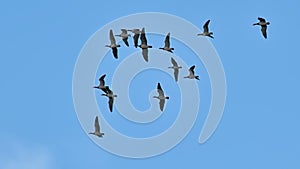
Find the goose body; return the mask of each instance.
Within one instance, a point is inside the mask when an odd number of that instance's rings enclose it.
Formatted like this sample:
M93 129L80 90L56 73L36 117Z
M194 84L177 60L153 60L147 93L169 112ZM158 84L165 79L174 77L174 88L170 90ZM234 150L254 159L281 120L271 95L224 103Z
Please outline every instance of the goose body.
M95 117L94 128L95 128L94 132L90 132L89 134L91 134L95 135L99 137L103 137L104 133L103 134L100 130L100 127L98 119L98 116Z
M153 98L155 98L159 99L159 102L160 110L163 111L165 103L165 100L168 99L169 99L169 97L164 95L164 92L161 87L160 83L158 83L157 87L157 91L159 95L157 96L153 96Z
M203 33L197 34L199 36L207 36L211 38L215 38L211 35L213 35L213 32L209 32L209 30L208 26L210 22L210 20L207 20L205 24L203 26Z
M190 67L189 71L189 75L184 77L184 78L195 79L200 80L198 75L197 77L194 72L195 66L196 65L194 65Z
M183 67L179 66L178 65L174 58L171 58L171 62L173 66L167 68L171 68L174 69L174 76L176 83L178 80L179 69Z
M174 50L174 48L170 48L170 33L168 33L166 37L164 42L165 44L165 46L161 48L158 48L172 53L174 52L171 50Z
M253 26L257 25L261 26L261 30L262 34L266 40L267 38L267 27L270 23L271 22L266 22L266 20L264 18L258 17L259 22L253 24Z
M118 49L117 48L121 46L119 45L118 44L117 46L116 41L114 37L113 32L114 31L110 30L109 35L110 43L111 41L110 45L105 45L105 47L108 47L112 49L113 56L117 59L118 57Z

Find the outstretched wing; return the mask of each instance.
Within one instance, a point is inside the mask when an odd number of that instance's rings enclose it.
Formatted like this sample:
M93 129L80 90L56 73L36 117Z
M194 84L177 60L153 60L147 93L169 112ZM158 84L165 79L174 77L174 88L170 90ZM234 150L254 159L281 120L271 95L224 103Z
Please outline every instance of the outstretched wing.
M104 79L106 75L105 73L104 75L103 75L99 78L100 84L100 86L105 86L105 83Z
M165 101L165 99L160 99L159 103L160 107L160 109L162 112L164 107Z
M161 87L160 83L158 83L157 87L157 91L159 95L160 96L164 96L164 93Z
M112 51L113 55L117 60L118 58L118 51L117 47L112 47Z
M190 74L194 75L194 73L195 65L191 66L189 70L190 72Z
M171 58L171 62L175 68L176 67L178 66L178 65L174 58Z
M137 49L138 44L138 40L140 35L138 32L138 34L134 34L133 38L134 40L134 45Z
M261 31L265 39L267 39L267 26L262 26L261 29Z
M210 20L206 21L206 22L203 26L204 32L209 32L209 30L208 26L210 22Z
M264 18L258 17L258 20L261 22L266 22L266 20Z
M178 73L179 73L178 69L174 69L174 76L176 83L178 80Z
M110 112L112 112L113 108L113 101L114 101L113 97L109 97L109 99L108 103Z
M142 48L142 54L145 61L148 62L148 48L144 48L143 50Z
M95 130L95 132L100 132L100 127L98 119L98 116L96 116L94 124Z
M110 33L109 36L111 44L112 45L116 45L116 41L114 37L112 29L110 29Z
M170 46L170 33L168 33L166 37L164 43L165 41L165 47L169 48Z
M147 41L145 33L145 29L143 27L142 29L140 39L142 44L143 44L147 45Z

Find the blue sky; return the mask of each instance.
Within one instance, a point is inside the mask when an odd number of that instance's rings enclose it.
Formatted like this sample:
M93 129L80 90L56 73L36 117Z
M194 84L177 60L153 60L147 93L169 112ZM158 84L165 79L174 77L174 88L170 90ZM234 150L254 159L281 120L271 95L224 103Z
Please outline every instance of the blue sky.
M254 168L299 168L300 142L299 130L300 122L298 97L300 93L298 40L300 36L298 29L299 25L299 4L297 0L281 2L255 0L246 2L242 1L209 1L209 7L205 7L204 2L192 1L173 2L169 1L151 1L144 5L137 1L127 1L123 4L97 1L77 1L73 2L49 1L16 1L2 2L0 9L1 26L0 30L1 58L0 74L1 78L0 159L0 168L9 169L20 168L19 165L29 169L96 168L160 168L170 167L177 168ZM197 139L206 117L206 113L200 113L191 131L183 141L170 151L161 155L146 159L130 159L116 156L101 149L86 135L79 122L74 108L72 94L72 79L76 60L85 42L99 29L111 21L127 15L142 12L164 12L184 18L201 29L203 24L207 19L211 19L210 28L216 38L210 41L216 49L223 64L226 76L227 88L227 99L223 117L215 133L205 144L198 144ZM257 16L265 17L270 23L267 41L262 37L259 27L253 27L252 23L257 22ZM153 46L161 46L164 42L152 41ZM201 72L201 62L195 71ZM168 93L177 92L174 86ZM101 105L104 98L97 98ZM151 85L145 87L149 93ZM142 111L148 105L141 105ZM163 83L161 87L166 88L167 84ZM204 107L209 106L204 100ZM284 22L291 26L288 29ZM137 80L144 78L138 75ZM100 69L96 75L102 74ZM206 77L205 73L199 75ZM111 82L108 76L107 82ZM182 75L187 72L183 70Z

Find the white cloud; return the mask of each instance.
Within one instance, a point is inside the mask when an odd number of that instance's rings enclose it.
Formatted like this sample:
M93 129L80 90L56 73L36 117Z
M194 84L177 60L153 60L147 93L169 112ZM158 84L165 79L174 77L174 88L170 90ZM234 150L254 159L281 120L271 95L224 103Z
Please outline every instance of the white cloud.
M53 160L51 155L47 149L40 147L24 146L23 144L17 143L10 143L3 149L5 150L0 152L0 169L52 169L54 168L53 163L54 165Z

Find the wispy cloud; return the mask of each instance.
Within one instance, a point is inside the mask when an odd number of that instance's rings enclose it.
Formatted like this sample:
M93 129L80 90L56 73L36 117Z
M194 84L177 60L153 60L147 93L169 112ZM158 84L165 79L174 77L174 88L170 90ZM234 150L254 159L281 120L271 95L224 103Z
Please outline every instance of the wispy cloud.
M52 169L54 168L54 164L52 156L46 148L38 146L30 146L19 143L13 142L12 144L11 142L5 145L7 146L3 148L5 150L0 152L0 168L3 169Z

